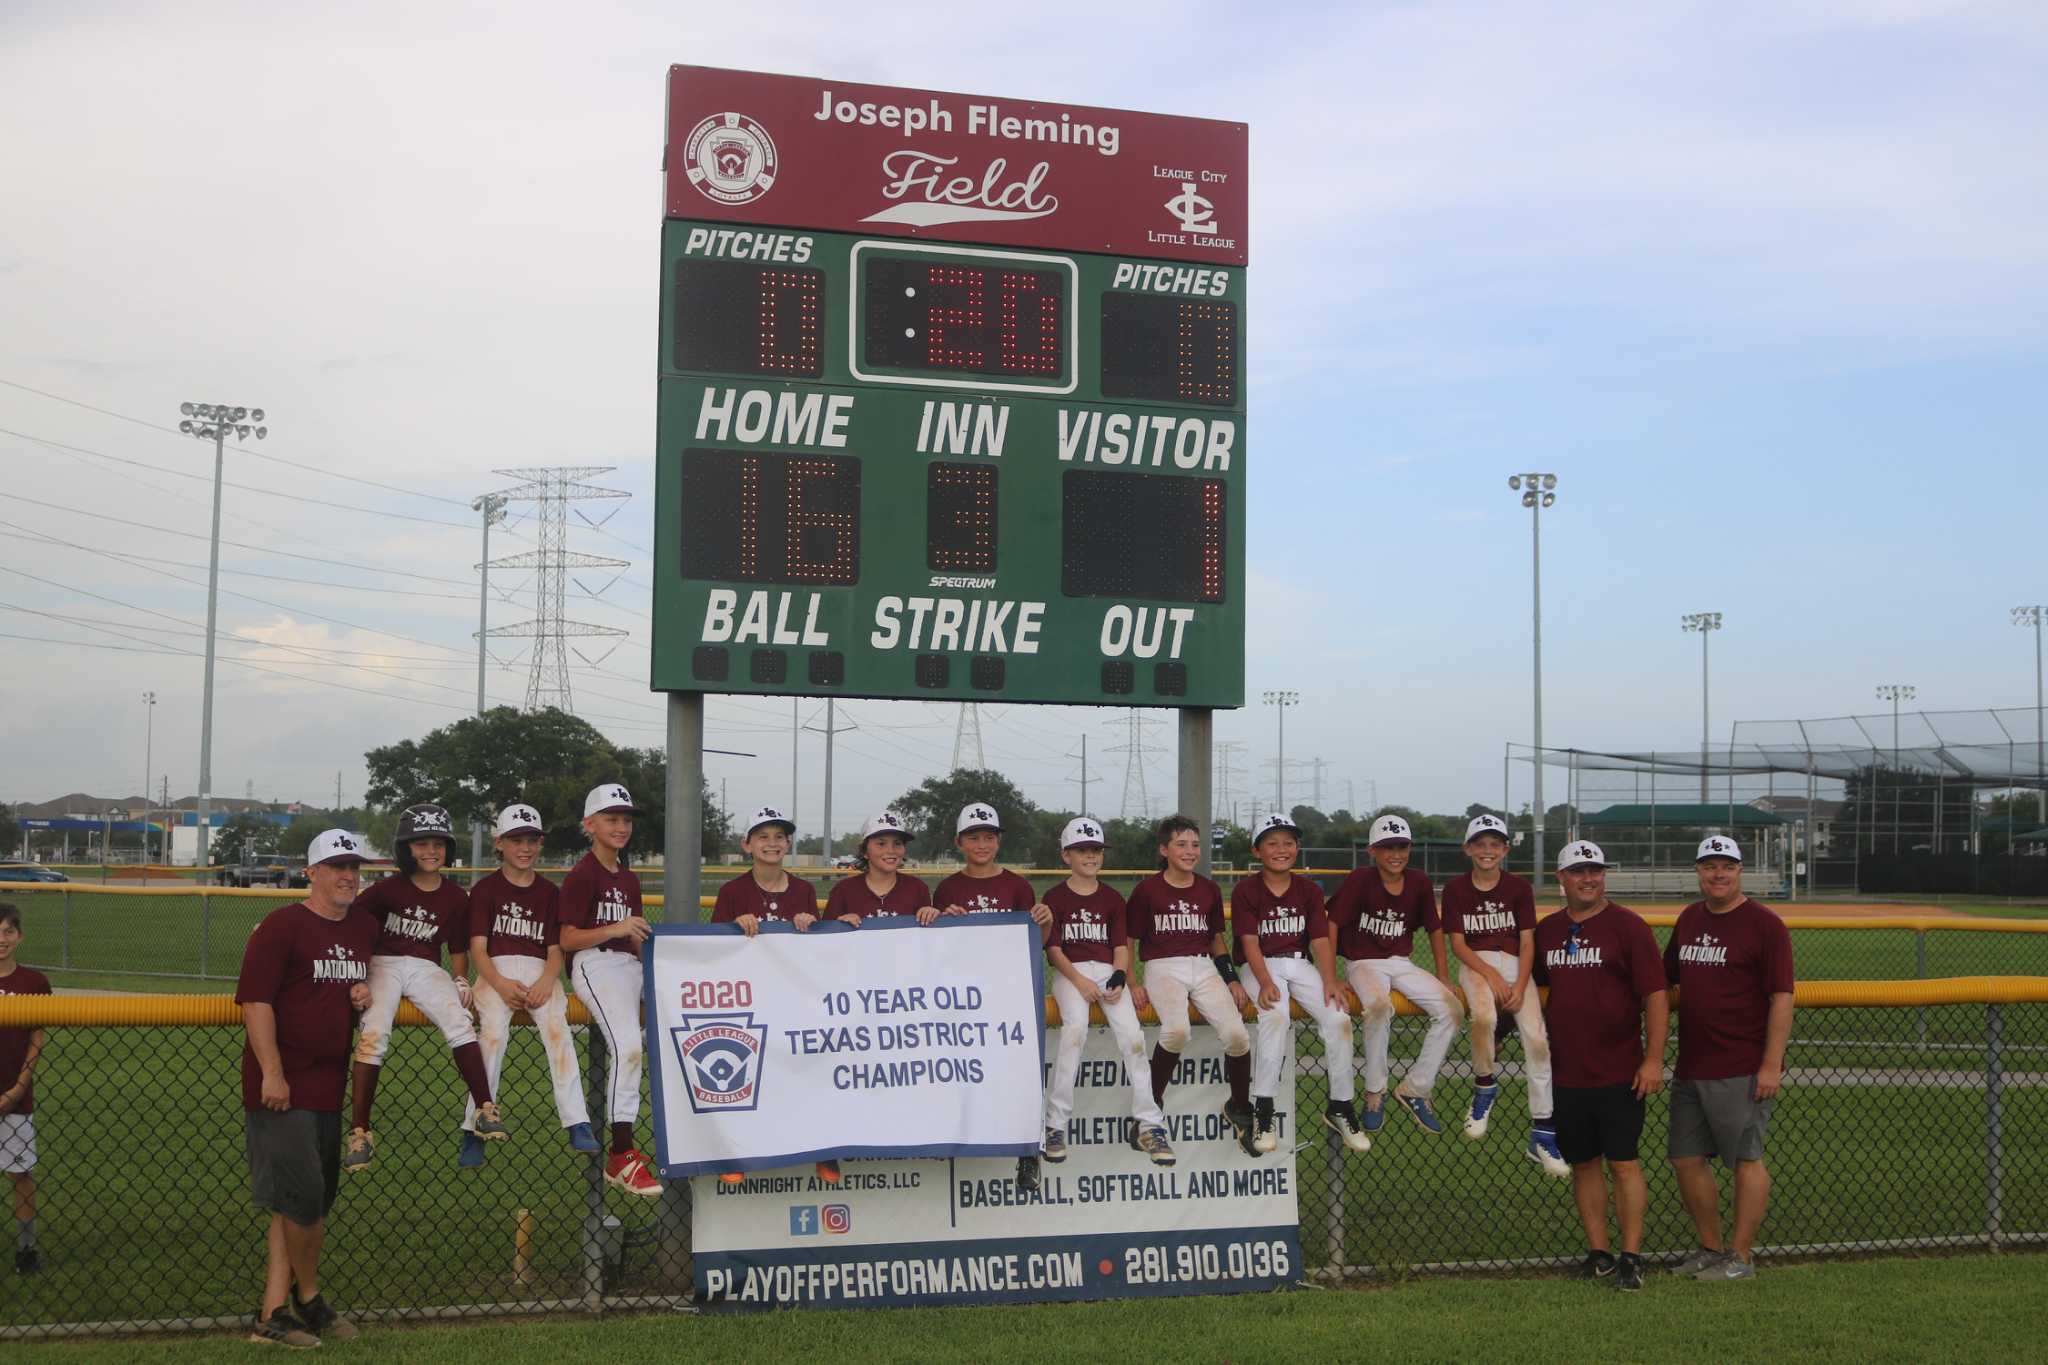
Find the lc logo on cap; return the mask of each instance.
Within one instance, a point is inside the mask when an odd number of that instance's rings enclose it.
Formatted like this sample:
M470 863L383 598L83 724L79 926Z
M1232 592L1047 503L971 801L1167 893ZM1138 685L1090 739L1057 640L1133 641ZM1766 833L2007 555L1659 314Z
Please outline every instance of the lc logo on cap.
M1395 841L1412 842L1412 832L1405 820L1394 816L1382 816L1373 823L1369 836L1369 846L1375 846L1382 843Z
M978 829L987 829L1000 832L1002 828L996 811L988 804L976 802L963 808L956 822L956 836Z
M347 831L331 828L315 837L308 846L308 865L315 866L327 863L361 863L367 860L361 841Z
M1586 840L1576 840L1567 844L1559 854L1558 869L1562 871L1577 866L1595 866L1603 868L1609 866L1602 850L1598 845Z
M607 783L591 789L586 798L584 810L585 818L604 813L635 814L637 809L629 792L624 786L616 783Z
M505 837L516 832L544 833L544 829L539 813L533 807L523 804L514 804L502 809L495 823L494 832L495 837Z
M905 836L906 830L901 818L894 811L884 811L867 821L862 830L861 841L863 845L870 839L878 835L891 834L901 837Z
M1467 843L1482 835L1490 834L1509 840L1509 831L1506 822L1498 816L1490 814L1482 814L1473 818L1469 823L1463 841Z
M1739 863L1743 860L1740 849L1735 841L1724 836L1710 836L1700 842L1696 855L1696 862L1714 858L1725 858Z
M1277 812L1267 814L1251 841L1254 848L1268 835L1275 832L1283 832L1291 834L1298 840L1301 833L1299 827L1286 816Z
M793 837L796 831L794 823L788 816L777 808L770 806L763 806L755 811L748 824L746 833L749 838L763 826L772 825L780 826L788 836Z

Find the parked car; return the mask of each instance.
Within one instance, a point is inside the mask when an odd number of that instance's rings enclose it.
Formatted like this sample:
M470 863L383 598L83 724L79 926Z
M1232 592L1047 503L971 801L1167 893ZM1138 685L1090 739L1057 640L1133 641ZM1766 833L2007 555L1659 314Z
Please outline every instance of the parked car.
M0 863L0 882L29 883L65 883L71 880L66 874L34 864L20 863Z
M217 876L218 885L243 888L266 886L282 888L287 885L288 869L283 859L264 859L224 867Z

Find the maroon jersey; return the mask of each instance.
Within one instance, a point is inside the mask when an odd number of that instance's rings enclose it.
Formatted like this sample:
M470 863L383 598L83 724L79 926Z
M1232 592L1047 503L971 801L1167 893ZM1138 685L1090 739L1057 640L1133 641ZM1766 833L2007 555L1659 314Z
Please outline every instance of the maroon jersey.
M1127 909L1127 934L1140 943L1142 961L1176 957L1209 956L1214 952L1213 938L1225 928L1223 898L1216 883L1197 874L1190 888L1171 887L1163 873L1147 877L1132 890Z
M750 872L730 880L718 891L711 920L715 923L735 922L741 915L751 914L759 919L793 920L798 913L819 914L814 889L808 881L792 876L787 877L787 888L778 892L765 891Z
M527 887L515 886L500 869L479 881L469 894L469 935L485 939L485 951L492 957L524 956L545 959L549 950L560 945L559 889L545 877L537 875Z
M894 884L885 896L877 896L867 882L865 875L842 878L828 893L825 917L835 919L847 913L857 914L864 918L898 915L914 915L926 906L934 904L926 885L920 878L898 873Z
M1352 870L1328 904L1328 920L1338 928L1337 950L1349 960L1410 957L1415 929L1437 932L1441 926L1430 878L1411 868L1404 870L1400 893L1388 893L1377 868L1370 865Z
M559 925L592 931L643 914L641 890L637 875L622 862L616 871L607 871L593 853L586 853L565 877L559 892ZM639 944L628 936L604 940L586 951L611 951L639 957Z
M9 1089L20 1079L35 1028L30 1027L0 1028L0 1092ZM51 995L52 991L47 977L40 972L17 964L14 971L0 979L0 995ZM25 1115L33 1113L33 1082L23 1092L19 1103L9 1112Z
M262 920L246 942L235 998L238 1004L265 1003L274 1009L277 1046L293 1109L339 1111L349 1067L356 1012L349 997L353 984L367 982L369 965L379 931L377 919L352 910L339 921L327 919L302 902L273 910ZM241 1062L244 1109L261 1109L261 1067L245 1036Z
M1536 929L1535 981L1551 989L1543 1012L1551 1041L1555 1083L1582 1088L1632 1083L1643 1058L1641 1015L1643 1000L1665 989L1664 971L1653 932L1636 913L1613 903L1580 924L1574 941L1569 913L1556 913L1540 921Z
M1680 1030L1676 1074L1679 1079L1704 1080L1753 1075L1763 1061L1770 996L1794 991L1793 951L1788 928L1773 911L1749 898L1730 910L1716 915L1702 902L1688 906L1680 915L1663 957L1666 980L1680 988L1677 1012Z
M1028 880L1008 869L1000 869L993 877L983 878L970 877L964 872L951 875L941 881L934 892L933 904L942 910L958 905L973 913L1016 911L1028 912L1039 900Z
M1536 919L1534 896L1529 881L1504 871L1493 890L1478 891L1469 872L1447 880L1442 895L1442 920L1446 932L1463 935L1467 947L1475 951L1497 951L1513 956L1520 952L1520 932L1535 929Z
M1128 946L1125 900L1112 888L1099 882L1095 891L1085 896L1072 890L1064 880L1046 893L1045 902L1054 918L1047 946L1058 948L1072 963L1091 962L1113 965L1115 950Z
M1329 925L1324 898L1314 881L1292 873L1286 892L1275 895L1259 873L1240 879L1230 897L1233 957L1239 963L1245 962L1243 939L1256 934L1261 952L1266 957L1308 957L1310 942L1327 936Z
M444 876L433 892L420 891L403 872L382 879L360 894L352 905L352 912L368 913L376 919L380 929L373 955L408 957L439 963L444 943L453 952L467 952L469 928L469 896L451 879Z

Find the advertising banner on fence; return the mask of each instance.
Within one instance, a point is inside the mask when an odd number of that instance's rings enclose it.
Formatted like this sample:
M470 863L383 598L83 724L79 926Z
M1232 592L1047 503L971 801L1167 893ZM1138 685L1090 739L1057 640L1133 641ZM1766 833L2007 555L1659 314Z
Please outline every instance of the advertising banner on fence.
M925 928L908 919L871 919L859 928L823 921L805 933L771 920L751 939L730 925L661 925L644 947L646 1043L652 1063L659 1171L665 1176L769 1169L848 1155L1016 1156L1035 1151L1042 1133L1039 1100L1045 991L1039 929L1021 912L949 919Z
M1101 1028L1092 1031L1077 1080L1066 1162L1044 1165L1036 1192L1019 1185L1015 1159L883 1160L846 1162L839 1184L826 1183L808 1167L754 1172L738 1185L703 1176L693 1182L693 1242L697 1302L708 1309L966 1304L1268 1290L1301 1278L1292 1123L1280 1151L1255 1160L1240 1151L1221 1112L1227 1093L1220 1047L1210 1029L1196 1029L1167 1097L1168 1130L1178 1163L1158 1167L1130 1146L1130 1093L1112 1037ZM1295 1093L1291 1057L1279 1093ZM1055 1054L1058 1035L1047 1033L1044 1053ZM1034 1076L1027 1097L1037 1105L1041 1093Z

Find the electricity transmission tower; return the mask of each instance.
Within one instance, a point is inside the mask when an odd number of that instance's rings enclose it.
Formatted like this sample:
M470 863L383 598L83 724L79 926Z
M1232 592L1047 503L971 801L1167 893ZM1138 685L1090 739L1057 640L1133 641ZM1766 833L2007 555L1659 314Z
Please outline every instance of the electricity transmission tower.
M967 765L978 771L987 767L984 751L977 703L960 703L952 755L952 770L957 771ZM971 766L963 761L971 757Z
M626 630L567 619L565 612L566 589L572 568L629 568L629 561L571 552L565 547L570 502L626 499L629 493L592 486L583 480L612 471L610 466L504 468L493 472L524 482L490 496L509 502L532 502L537 505L538 549L491 561L489 567L535 569L535 615L531 620L489 629L488 636L533 639L524 709L530 712L549 706L572 710L572 697L568 658L570 638L623 638ZM615 644L593 659L574 649L583 663L594 666L608 656ZM591 526L603 525L577 512ZM577 587L590 593L579 580Z
M1126 767L1121 814L1123 818L1149 818L1151 811L1146 774L1147 761L1153 747L1146 741L1146 729L1155 722L1146 719L1140 711L1134 708L1129 713L1125 725L1127 736L1125 743L1109 747L1108 752L1126 754Z

